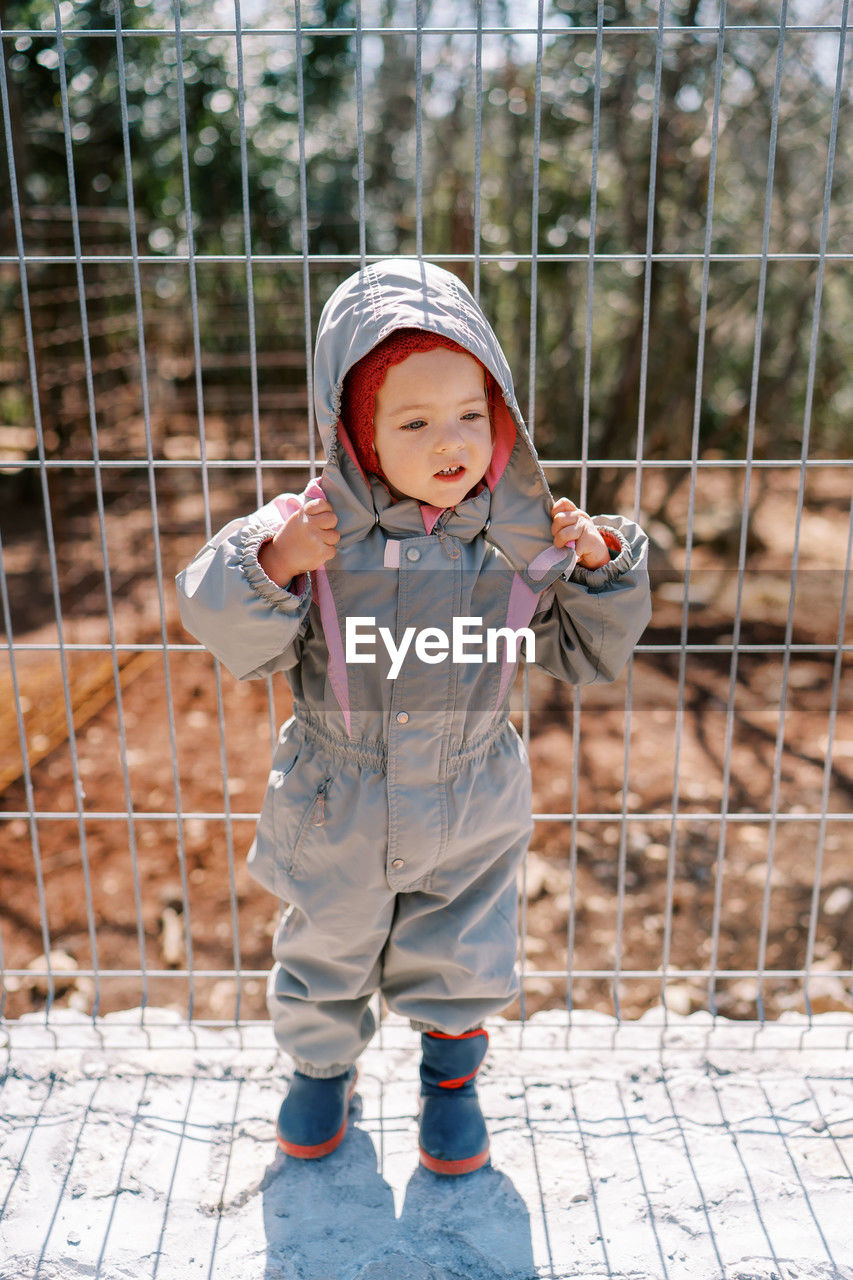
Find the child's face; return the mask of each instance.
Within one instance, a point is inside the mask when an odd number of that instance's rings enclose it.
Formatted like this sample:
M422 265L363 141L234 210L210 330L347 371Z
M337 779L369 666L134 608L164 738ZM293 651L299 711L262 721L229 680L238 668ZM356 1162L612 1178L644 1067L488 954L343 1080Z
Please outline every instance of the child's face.
M375 398L374 441L376 453L390 488L396 497L411 497L441 508L454 506L482 479L491 459L493 442L483 368L473 357L444 347L417 353L390 368Z

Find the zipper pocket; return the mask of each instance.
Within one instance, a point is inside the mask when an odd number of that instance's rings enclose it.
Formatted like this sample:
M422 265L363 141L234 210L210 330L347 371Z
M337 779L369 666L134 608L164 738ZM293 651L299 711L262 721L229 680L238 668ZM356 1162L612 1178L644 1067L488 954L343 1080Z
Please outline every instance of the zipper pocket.
M327 777L321 782L312 799L304 810L287 855L285 865L289 875L298 875L302 862L302 856L306 843L310 841L310 833L313 828L322 828L326 822L326 795L333 778Z
M321 785L316 794L311 813L311 824L315 827L322 827L325 823L325 800L327 791L332 778L327 778Z

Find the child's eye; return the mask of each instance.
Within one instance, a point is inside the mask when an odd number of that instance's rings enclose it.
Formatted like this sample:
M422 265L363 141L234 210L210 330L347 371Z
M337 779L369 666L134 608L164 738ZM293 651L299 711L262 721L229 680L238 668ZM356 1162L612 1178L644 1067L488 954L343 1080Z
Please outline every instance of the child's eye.
M482 413L478 411L470 411L463 415L463 420L469 420L471 421L478 420L484 417Z
M401 429L405 431L414 430L418 430L426 425L425 420L418 419L402 424Z

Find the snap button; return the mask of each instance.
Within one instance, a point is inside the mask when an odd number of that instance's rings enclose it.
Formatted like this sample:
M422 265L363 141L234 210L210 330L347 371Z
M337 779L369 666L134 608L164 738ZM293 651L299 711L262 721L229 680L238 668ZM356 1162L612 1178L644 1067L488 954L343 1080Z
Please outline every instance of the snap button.
M405 864L403 859L399 858L392 859L392 868L395 870L399 870L403 868Z
M414 562L419 561L421 554L417 548L409 548L406 553L406 556L409 561Z
M409 715L405 711L401 711L396 714L396 720L398 724L404 725L408 723L409 719Z

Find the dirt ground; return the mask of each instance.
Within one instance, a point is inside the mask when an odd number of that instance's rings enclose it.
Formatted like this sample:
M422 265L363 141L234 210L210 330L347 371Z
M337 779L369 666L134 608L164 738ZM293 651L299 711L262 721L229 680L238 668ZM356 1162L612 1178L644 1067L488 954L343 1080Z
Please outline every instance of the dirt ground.
M654 615L643 644L707 646L698 653L642 653L615 685L575 693L535 671L530 676L530 743L537 822L525 877L525 1012L571 1003L633 1018L661 999L661 978L631 972L717 969L716 1009L733 1018L772 1016L804 1006L801 981L774 975L810 965L813 1010L850 1009L853 922L849 821L853 791L853 683L832 652L794 652L787 667L779 655L742 651L737 662L729 778L725 771L731 656L723 648L733 638L743 474L708 470L696 482L688 611L682 609L689 485L682 482L657 520L666 475L648 469L642 502L656 537ZM167 638L187 649L134 656L121 650L120 706L110 656L67 650L75 734L72 750L60 663L54 652L18 648L14 671L25 716L31 781L23 775L9 655L0 656L2 718L0 820L0 881L0 931L5 969L43 968L45 952L55 952L57 1001L103 1012L149 1002L212 1019L265 1016L263 982L278 905L247 876L244 860L266 776L273 731L290 710L287 684L238 683L193 648L177 622L171 577L204 540L204 497L197 468L158 471L156 540L147 473L105 469L102 531L89 471L52 473L49 493L65 646L108 643L102 539L109 555L114 637L119 645L160 644L161 612L155 565L160 548ZM799 537L792 638L794 645L836 645L849 525L849 473L826 466L808 472ZM788 618L799 470L782 468L754 475L748 569L742 588L741 646L782 644ZM3 552L15 645L56 644L57 634L42 497L5 506ZM211 469L207 475L213 528L256 504L253 473ZM45 982L19 975L6 980L4 1013L11 1017L45 1004ZM667 1002L678 1013L708 1006L707 978L678 976L666 981ZM521 679L514 694L518 727L525 713ZM618 498L623 511L633 507L633 480ZM618 968L621 980L576 975ZM766 968L762 985L738 971ZM301 477L284 473L278 487L295 487ZM27 820L30 801L36 812L61 815ZM195 978L176 976L190 962ZM266 497L277 482L266 474Z

